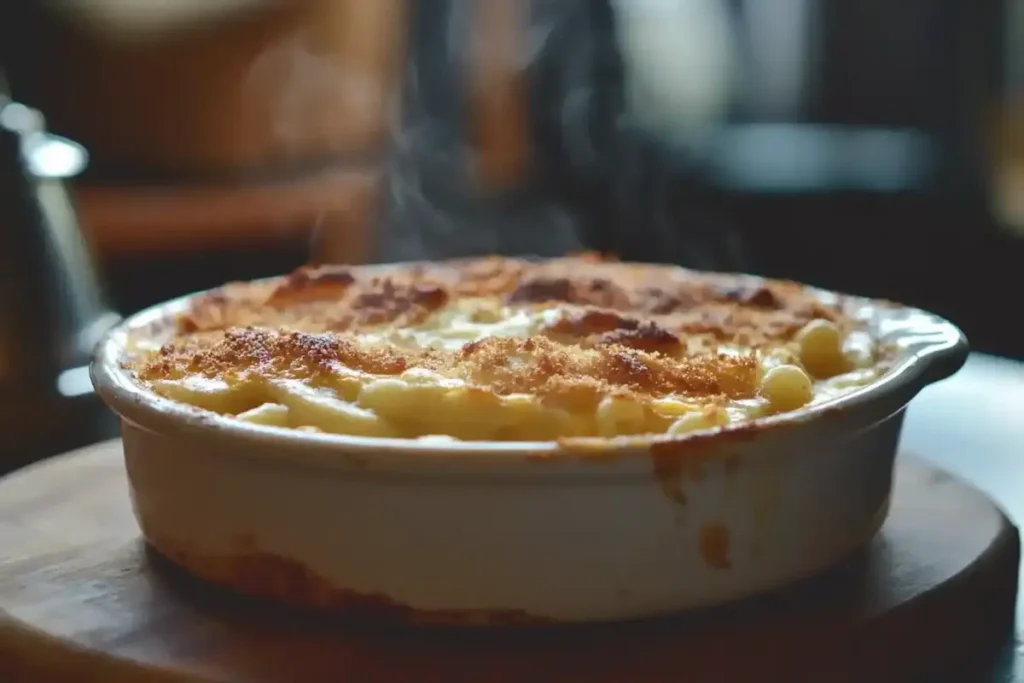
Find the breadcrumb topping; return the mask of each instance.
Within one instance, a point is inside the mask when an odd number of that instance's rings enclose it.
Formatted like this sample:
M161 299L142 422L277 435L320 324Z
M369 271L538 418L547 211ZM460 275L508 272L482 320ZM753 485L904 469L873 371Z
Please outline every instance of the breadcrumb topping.
M138 375L141 380L180 379L192 375L223 379L260 377L307 380L330 376L339 366L367 374L396 376L416 367L502 395L529 393L543 397L574 397L582 401L607 395L649 397L669 395L740 398L753 396L757 382L757 362L752 356L722 357L703 355L678 359L610 344L589 349L558 343L543 336L521 339L491 337L469 343L457 351L414 349L365 344L353 333L311 333L251 328L230 329L214 342L168 345L139 365Z
M787 341L810 320L827 318L846 330L854 324L835 306L827 306L800 284L771 280L751 286L734 276L690 272L669 266L621 263L586 254L544 261L493 257L369 268L340 266L305 267L285 277L263 282L230 284L198 298L176 321L175 335L159 352L137 358L132 364L140 380L177 379L190 375L223 378L258 376L305 379L337 373L339 369L394 377L417 367L501 395L525 393L552 399L594 400L609 394L651 399L671 394L714 401L750 397L758 391L758 363L752 354L728 352L729 348L756 349ZM517 311L551 313L542 325L525 336L485 336L451 348L396 344L369 333L383 328L401 330L423 325L453 305L472 299L490 304L478 314L499 317Z

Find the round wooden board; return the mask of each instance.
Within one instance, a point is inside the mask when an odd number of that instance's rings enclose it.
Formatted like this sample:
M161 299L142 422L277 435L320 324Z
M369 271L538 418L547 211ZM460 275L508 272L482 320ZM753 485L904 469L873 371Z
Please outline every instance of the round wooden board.
M642 682L679 680L768 681L932 680L934 673L950 673L957 662L975 666L996 654L1011 636L1020 542L1015 528L983 494L911 457L901 459L892 511L882 533L864 555L822 577L785 592L670 620L596 627L481 632L370 627L333 622L233 597L189 579L144 548L131 514L119 442L110 442L54 459L15 474L0 482L0 681L100 681L104 683L225 681L255 683L334 681Z

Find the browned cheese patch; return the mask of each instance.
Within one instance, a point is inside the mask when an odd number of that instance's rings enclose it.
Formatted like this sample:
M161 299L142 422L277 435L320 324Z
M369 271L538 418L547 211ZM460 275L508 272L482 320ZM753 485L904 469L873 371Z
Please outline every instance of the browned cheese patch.
M386 267L317 266L303 268L283 278L261 282L230 284L196 298L189 309L177 318L176 336L160 352L137 359L132 366L141 380L178 379L194 374L208 377L259 376L305 379L332 372L337 366L376 375L396 375L413 368L425 368L496 395L528 392L555 404L588 405L610 394L644 401L669 395L698 398L709 404L755 396L758 370L756 358L719 355L720 343L754 348L789 339L811 319L828 318L847 328L853 323L797 284L777 280L751 286L737 278L694 273L667 266L618 263L590 254L543 261L490 257ZM453 350L366 344L359 334L386 325L398 328L418 325L443 307L466 298L487 297L512 308L557 309L557 320L529 338L487 337Z

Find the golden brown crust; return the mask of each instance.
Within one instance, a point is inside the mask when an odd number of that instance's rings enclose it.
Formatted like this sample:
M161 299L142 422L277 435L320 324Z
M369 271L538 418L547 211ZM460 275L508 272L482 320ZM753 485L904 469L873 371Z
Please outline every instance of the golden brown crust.
M179 319L179 332L221 331L233 327L253 325L274 328L283 326L308 332L343 331L384 322L413 323L454 298L500 296L509 304L526 305L559 302L594 309L617 312L639 322L651 322L673 333L708 334L720 341L737 340L754 345L784 338L813 318L840 319L839 312L826 306L799 284L780 281L750 287L723 276L710 276L661 265L617 263L586 255L537 262L491 257L372 269L343 266L306 267L271 282L230 284L197 299L189 312Z
M335 364L377 375L394 375L419 366L500 394L533 393L549 397L618 394L653 396L672 394L740 399L755 393L757 372L755 360L720 357L715 351L720 343L758 347L789 339L812 318L829 318L845 328L852 324L838 309L826 306L799 284L777 281L749 286L734 277L695 273L668 266L618 263L586 254L545 261L485 257L428 264L366 268L335 266L310 267L269 282L232 284L200 297L177 321L178 340L136 367L140 379L173 378L195 373L211 376L245 373L306 378L328 371ZM560 317L535 336L525 339L485 338L453 351L367 346L357 332L387 323L398 326L417 324L445 305L466 297L492 297L511 307L560 308Z
M313 332L339 331L391 322L414 323L445 304L450 294L440 283L420 279L413 273L360 277L348 269L333 267L302 268L279 281L270 283L231 284L199 297L188 312L178 318L178 331L183 334L224 330L242 326L286 327Z
M708 398L740 398L752 396L756 388L757 366L753 357L721 358L706 355L677 359L611 344L589 349L558 343L541 336L526 339L488 338L469 343L457 351L362 345L353 333L310 333L240 328L229 330L213 343L196 342L165 346L160 352L139 365L137 372L141 380L178 379L192 375L219 378L254 376L304 380L329 375L336 365L375 375L397 375L411 368L424 368L500 395L531 393L551 400L566 399L578 402L594 402L606 394L647 398L672 394Z

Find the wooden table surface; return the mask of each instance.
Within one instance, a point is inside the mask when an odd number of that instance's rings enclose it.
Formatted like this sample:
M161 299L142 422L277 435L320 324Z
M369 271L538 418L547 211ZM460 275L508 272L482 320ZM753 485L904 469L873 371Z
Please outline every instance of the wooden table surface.
M1024 363L973 353L964 369L952 378L926 389L911 403L904 429L903 450L925 455L930 461L973 484L992 497L1019 527L1024 521ZM1013 652L1007 652L1007 662L993 683L1024 683L1024 597L1018 596L1017 615L1018 635Z

